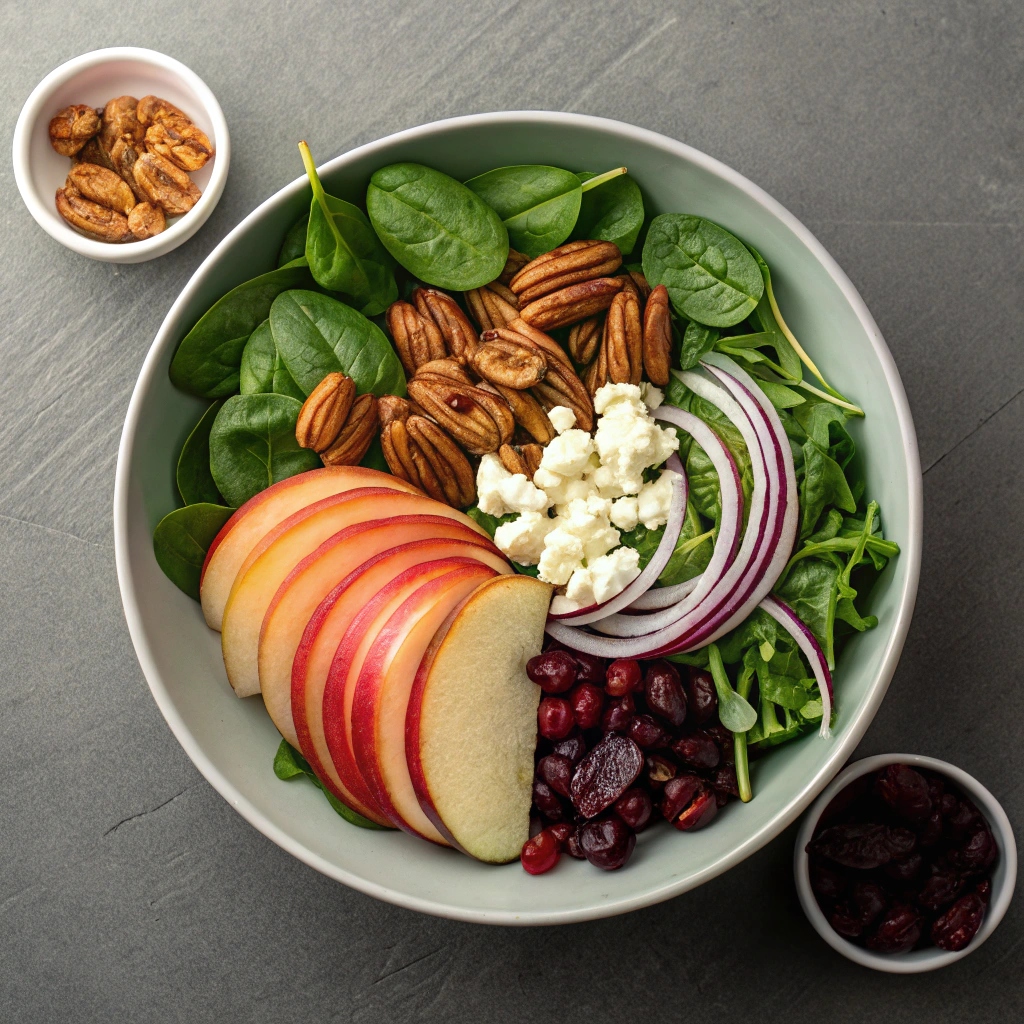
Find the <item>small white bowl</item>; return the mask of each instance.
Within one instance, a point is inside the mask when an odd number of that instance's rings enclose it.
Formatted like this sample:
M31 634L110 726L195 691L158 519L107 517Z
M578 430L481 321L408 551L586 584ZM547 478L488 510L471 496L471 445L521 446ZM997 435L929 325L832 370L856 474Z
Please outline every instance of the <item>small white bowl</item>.
M907 754L888 754L869 757L853 763L843 770L822 793L804 817L796 841L794 856L794 874L800 903L810 922L825 941L845 957L861 965L880 971L899 974L923 973L949 965L977 949L992 933L1005 915L1014 891L1017 871L1017 856L1014 836L1009 820L995 797L975 779L954 765L927 756ZM823 812L840 791L855 780L891 764L904 764L929 770L946 778L974 802L989 824L1000 853L992 875L989 905L982 926L965 949L953 952L930 947L901 954L881 954L861 947L839 935L830 925L818 904L810 884L809 863L806 847Z
M209 217L223 192L230 161L230 143L227 125L220 106L210 89L193 71L175 59L150 49L131 47L113 47L89 52L62 64L45 77L32 92L19 115L13 138L13 159L16 183L33 218L51 237L79 254L102 261L126 264L144 262L175 249L193 235ZM52 149L47 128L52 117L69 104L85 103L99 108L112 98L127 94L140 97L153 93L180 107L211 139L216 150L213 159L190 176L204 194L190 212L169 222L165 231L149 239L128 243L109 243L83 236L70 226L56 211L55 192L63 185L72 162Z

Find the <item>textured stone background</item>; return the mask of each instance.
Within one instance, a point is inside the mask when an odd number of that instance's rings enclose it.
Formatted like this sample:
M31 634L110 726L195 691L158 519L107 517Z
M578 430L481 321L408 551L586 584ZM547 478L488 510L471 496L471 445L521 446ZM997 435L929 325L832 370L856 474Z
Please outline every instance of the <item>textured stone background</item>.
M232 173L220 205L200 234L169 256L131 268L93 263L61 248L34 225L17 194L8 158L0 162L0 956L0 1018L22 1021L407 1021L676 1020L859 1021L888 1014L907 1021L1004 1022L1024 1016L1022 900L980 952L941 974L902 979L865 972L833 954L804 921L790 883L791 832L705 888L624 918L553 930L499 930L440 921L381 904L318 876L255 832L203 781L171 736L147 691L124 625L113 565L111 501L118 436L136 374L165 311L203 257L242 216L299 172L294 140L308 136L321 159L407 126L465 112L523 108L569 109L621 119L674 136L727 162L764 187L810 226L861 289L899 363L917 422L926 486L924 569L914 627L893 685L862 752L908 749L955 761L990 785L1018 825L1024 818L1020 749L1022 634L1020 630L1024 429L1021 260L1024 7L1013 0L886 0L650 3L224 2L160 5L8 0L3 5L0 150L8 154L17 111L36 82L60 61L102 45L138 44L166 51L195 68L221 100L233 134Z

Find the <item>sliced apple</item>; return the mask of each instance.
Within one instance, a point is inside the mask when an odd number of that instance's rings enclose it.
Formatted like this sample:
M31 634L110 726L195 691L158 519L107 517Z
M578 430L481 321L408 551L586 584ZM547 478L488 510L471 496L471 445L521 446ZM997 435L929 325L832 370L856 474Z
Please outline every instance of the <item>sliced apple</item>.
M422 811L412 785L405 754L405 722L410 694L419 664L436 631L454 609L462 604L480 585L494 576L493 570L483 565L459 569L422 585L396 609L380 629L367 652L355 686L352 711L352 744L356 762L377 803L397 826L413 834L444 845L450 845Z
M412 566L395 577L366 603L351 620L334 653L323 691L322 722L329 756L343 784L363 802L387 817L366 783L355 758L352 739L352 720L355 686L365 658L377 634L393 613L423 584L468 565L478 565L476 559L460 558L445 558Z
M442 557L471 556L477 561L485 549L471 548L452 541L427 539L409 542L376 554L339 583L315 610L304 630L293 660L291 682L292 718L301 751L318 776L336 797L382 825L390 823L367 790L358 769L343 781L330 754L324 728L324 692L337 649L353 620L388 584L410 567ZM499 571L509 571L507 564L502 559L492 566Z
M414 789L424 813L452 845L483 861L502 864L517 858L528 835L540 689L526 674L526 661L540 652L552 588L529 576L500 576L479 587L452 618L450 625L427 651L413 685L406 720L406 757Z
M267 710L281 734L295 747L300 747L292 715L292 673L294 657L305 629L316 608L338 583L373 556L407 542L432 539L442 543L419 549L422 561L453 554L471 556L479 549L487 550L493 559L502 557L492 543L453 519L433 514L399 516L355 524L331 536L291 570L276 592L265 614L260 631L258 653L259 684Z
M274 536L271 543L259 542L259 556L243 565L228 598L222 621L222 652L229 681L237 696L244 697L259 693L258 651L260 631L265 614L277 590L288 574L299 562L335 533L357 523L384 518L390 515L435 514L460 521L470 521L462 513L425 496L379 488L359 488L327 498L295 513L272 531Z
M278 482L256 495L237 510L217 535L207 552L201 575L201 604L207 624L214 629L220 630L225 605L240 566L256 544L271 529L293 513L325 497L359 487L374 486L410 493L420 493L415 487L392 475L363 467L339 466L308 471Z

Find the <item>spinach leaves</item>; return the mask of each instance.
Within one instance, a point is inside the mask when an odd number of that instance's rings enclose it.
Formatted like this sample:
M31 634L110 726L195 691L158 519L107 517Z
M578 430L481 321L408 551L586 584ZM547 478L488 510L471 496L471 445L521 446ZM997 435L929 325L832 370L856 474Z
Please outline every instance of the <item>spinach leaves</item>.
M633 251L643 225L645 213L642 195L636 182L626 174L607 179L597 187L591 172L581 172L577 175L585 184L578 218L571 237L575 239L591 239L615 242L624 256Z
M720 336L720 332L717 328L705 326L692 320L686 327L682 340L680 351L680 368L684 370L693 368L699 363L703 356L714 348Z
M403 395L405 391L404 373L394 349L379 327L357 311L333 298L314 291L293 290L282 293L274 301L270 310L270 327L276 349L289 373L304 395L308 395L328 373L341 371L354 379L358 393Z
M393 262L362 210L350 203L325 193L316 170L308 145L302 141L299 146L304 166L312 187L313 194L305 243L305 255L314 279L324 289L348 294L367 317L380 314L399 297L393 271Z
M153 544L156 561L167 577L187 595L198 601L201 570L210 544L233 513L235 509L205 502L185 506L171 512L162 519L154 531Z
M366 200L370 222L385 247L404 268L424 282L446 289L463 291L480 287L496 279L504 268L508 253L508 233L498 214L473 191L444 173L415 163L398 163L377 170L371 177Z
M209 309L183 339L172 359L169 372L172 383L187 392L206 398L221 398L236 393L239 387L239 369L244 348L251 334L261 322L267 319L272 302L284 290L311 286L313 282L304 258L255 278L232 289Z
M300 258L305 258L306 238L309 220L309 214L305 214L287 231L279 253L277 267L279 268Z
M209 438L213 422L223 402L215 402L205 412L186 440L179 457L176 469L176 483L182 499L186 505L201 503L223 505L223 499L211 474Z
M240 372L239 387L241 394L276 393L289 395L303 401L306 396L296 383L282 361L272 334L269 318L256 328L243 350Z
M728 327L740 323L754 310L764 291L764 282L754 257L740 241L719 225L700 217L682 214L662 214L652 221L643 250L642 262L645 275L652 288L665 283L673 306L679 315L711 327Z
M275 394L235 395L226 401L214 420L210 436L210 463L212 476L227 501L237 507L277 481L320 466L320 458L315 452L300 447L295 436L295 426L302 403L291 396Z

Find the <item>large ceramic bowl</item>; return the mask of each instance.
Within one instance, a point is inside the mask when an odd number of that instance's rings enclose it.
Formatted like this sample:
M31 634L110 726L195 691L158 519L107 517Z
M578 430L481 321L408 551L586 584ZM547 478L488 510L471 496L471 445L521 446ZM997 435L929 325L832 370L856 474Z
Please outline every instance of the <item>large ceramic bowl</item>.
M435 166L463 180L494 166L531 162L594 170L625 164L642 188L648 212L679 211L707 215L755 246L770 264L785 317L828 377L864 405L869 415L851 429L866 458L868 493L882 504L886 534L903 548L874 588L871 606L880 626L850 642L837 665L838 723L830 741L810 734L758 761L754 770L755 798L749 805L729 804L709 828L691 835L656 827L643 833L628 868L609 874L567 858L550 874L530 877L518 864L490 867L398 832L363 831L340 820L312 785L277 781L271 767L279 738L259 699L237 700L226 682L218 635L206 628L199 608L163 576L153 556L150 534L161 517L176 505L172 471L179 449L205 404L171 387L168 365L180 339L212 302L233 286L274 266L283 235L309 204L306 179L298 179L261 205L224 239L199 268L169 311L145 362L130 405L120 448L114 503L116 559L127 621L141 664L157 703L182 746L212 785L259 831L317 870L367 894L417 910L469 921L511 924L545 924L584 920L622 913L675 896L720 874L760 848L796 819L848 759L877 710L895 669L909 626L918 583L921 543L922 481L910 410L896 367L875 323L853 285L809 231L762 190L726 166L672 139L618 122L562 113L498 113L457 118L405 131L338 157L320 169L329 192L360 203L372 171L390 162L412 160Z

